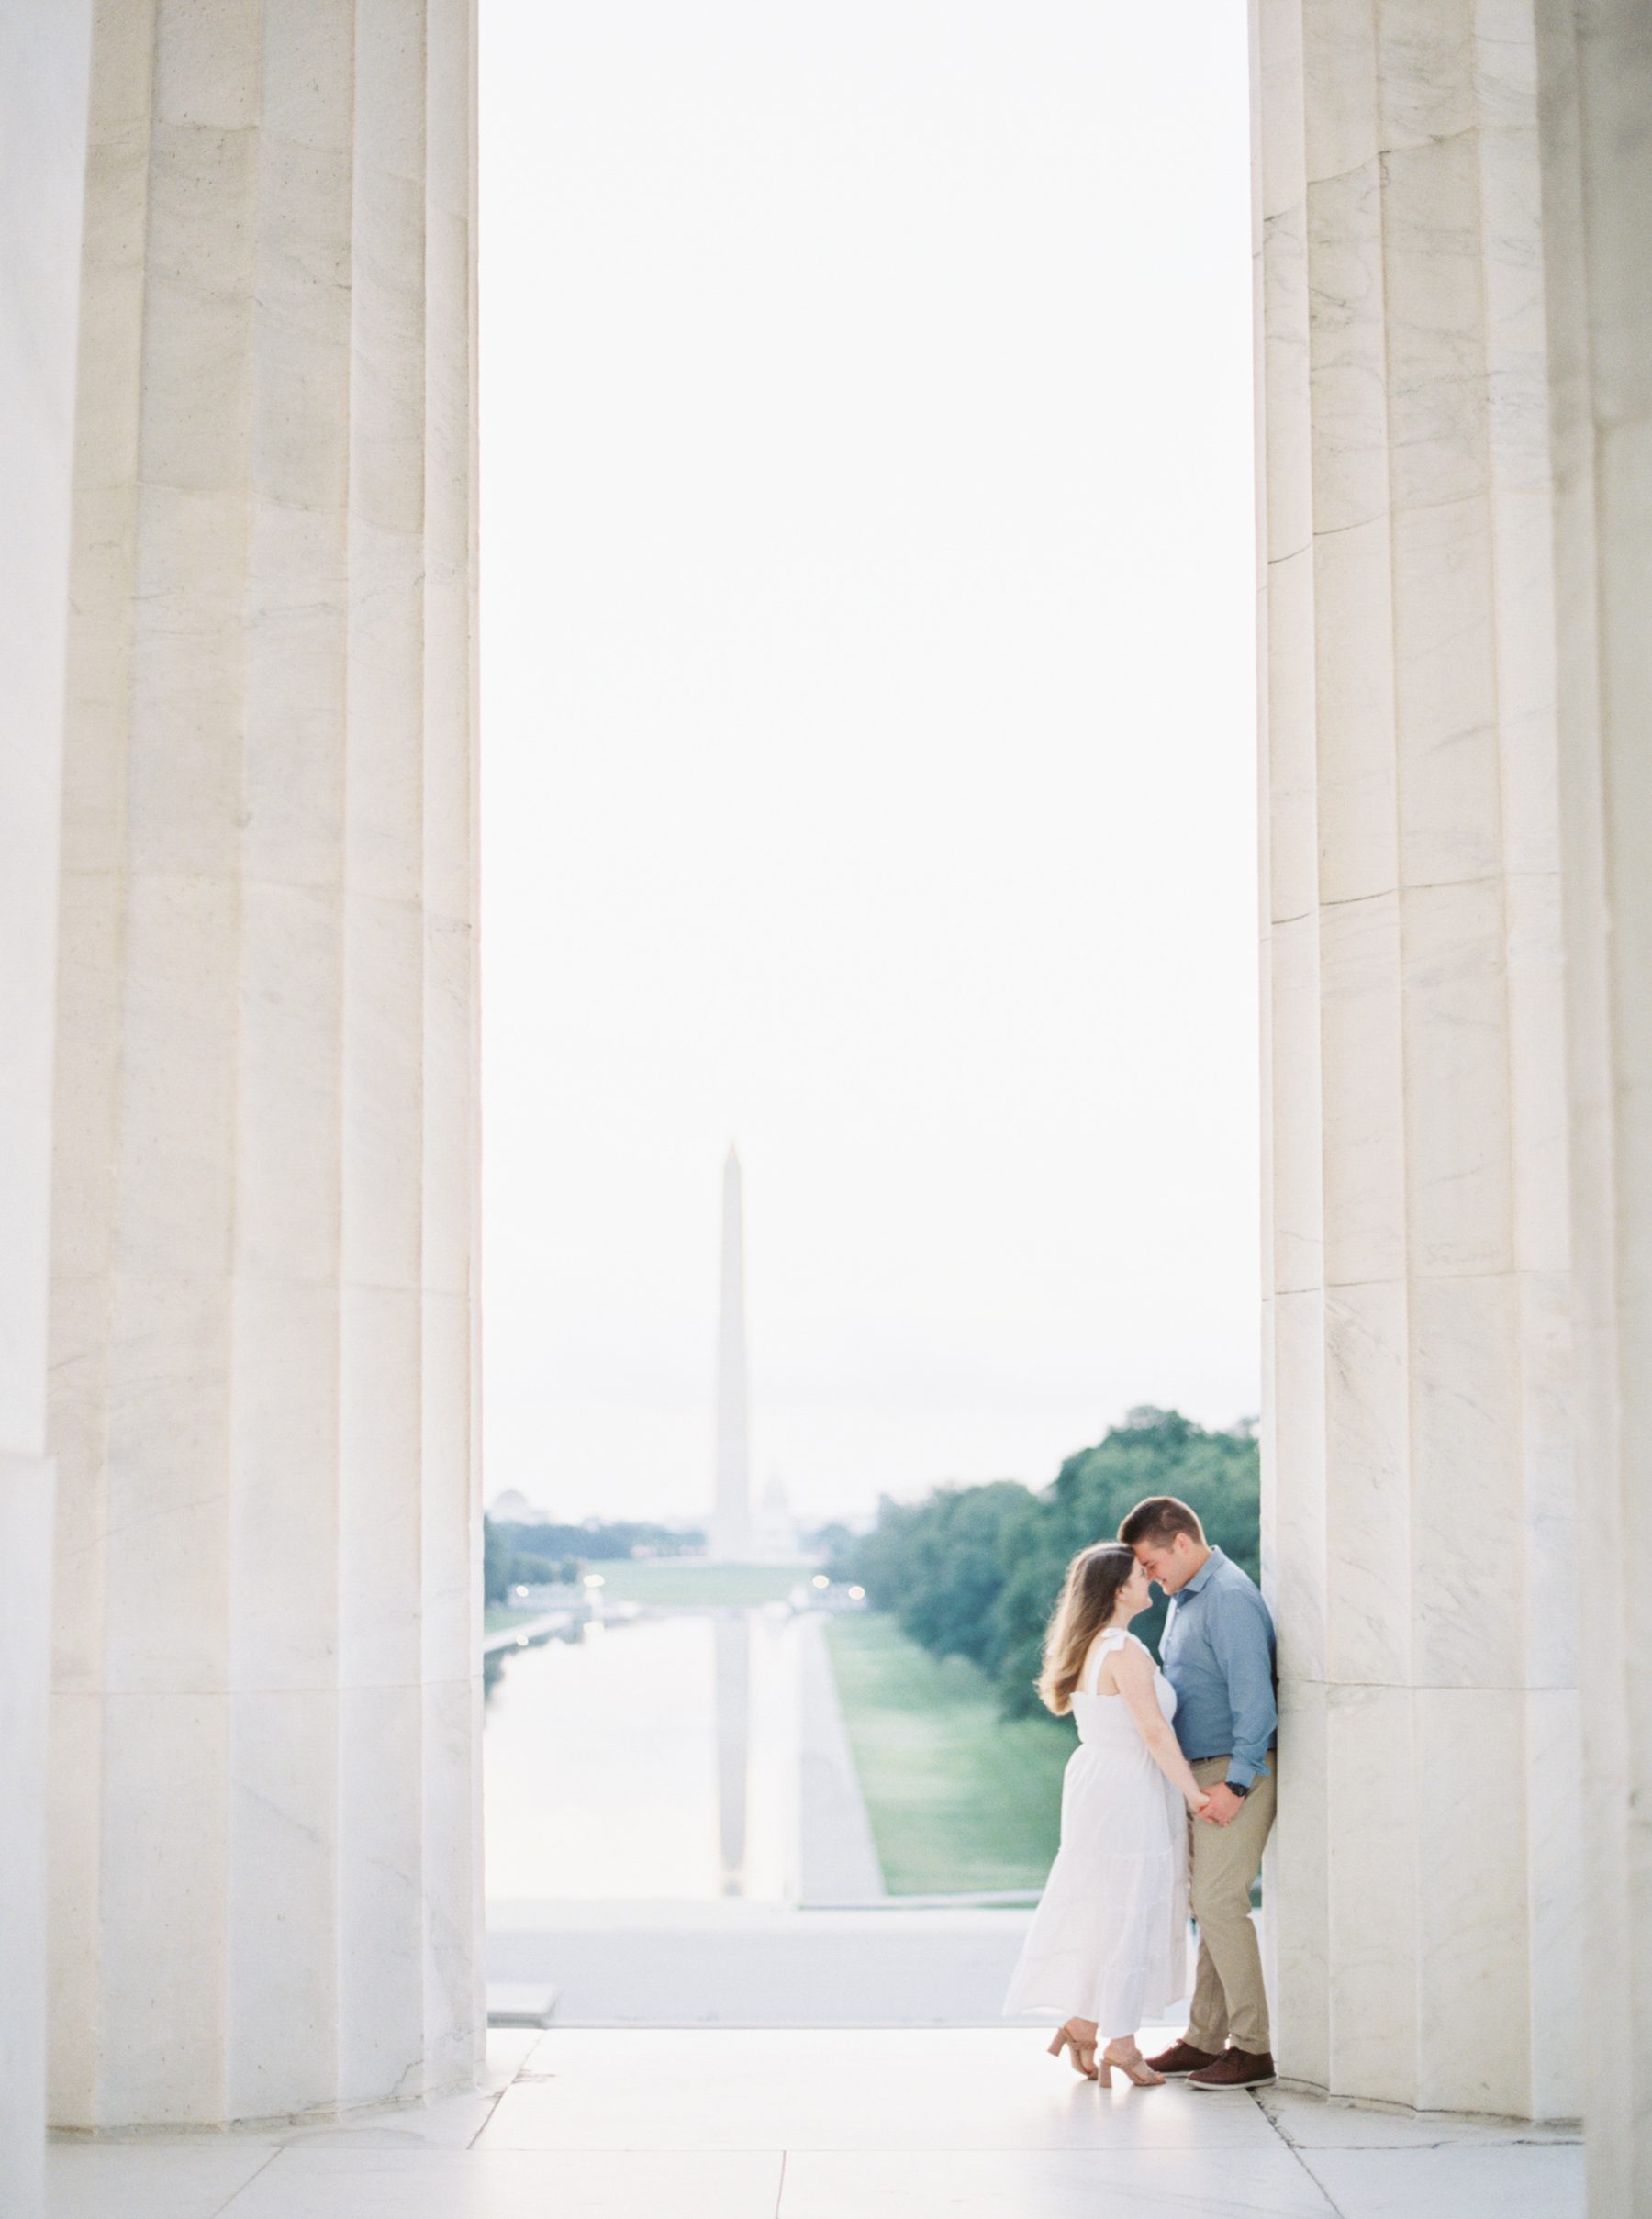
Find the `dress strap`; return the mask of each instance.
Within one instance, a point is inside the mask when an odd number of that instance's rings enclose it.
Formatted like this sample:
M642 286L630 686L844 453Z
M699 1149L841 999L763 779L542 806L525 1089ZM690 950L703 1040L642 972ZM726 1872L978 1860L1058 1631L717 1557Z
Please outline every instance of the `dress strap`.
M1130 1637L1124 1629L1108 1627L1099 1633L1091 1644L1080 1682L1081 1689L1087 1693L1094 1693L1093 1681L1099 1678L1101 1658L1124 1645Z

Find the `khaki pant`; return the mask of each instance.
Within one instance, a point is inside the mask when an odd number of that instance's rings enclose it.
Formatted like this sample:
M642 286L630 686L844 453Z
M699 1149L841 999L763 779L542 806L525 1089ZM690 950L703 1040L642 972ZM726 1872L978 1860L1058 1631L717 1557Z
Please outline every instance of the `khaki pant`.
M1270 2051L1269 2018L1258 1945L1249 1899L1276 1810L1275 1754L1269 1753L1267 1771L1256 1779L1238 1814L1227 1827L1190 1820L1190 1903L1200 1939L1196 1981L1187 2039L1199 2049L1220 2054L1229 2043L1253 2055ZM1226 1778L1229 1758L1219 1756L1200 1761L1191 1767L1200 1785L1207 1790Z

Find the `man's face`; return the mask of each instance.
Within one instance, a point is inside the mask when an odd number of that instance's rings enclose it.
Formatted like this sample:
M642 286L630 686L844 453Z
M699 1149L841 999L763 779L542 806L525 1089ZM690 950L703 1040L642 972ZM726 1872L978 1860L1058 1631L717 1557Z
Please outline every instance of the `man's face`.
M1166 1540L1144 1540L1135 1544L1134 1552L1138 1564L1152 1580L1157 1583L1166 1595L1174 1595L1184 1586L1197 1567L1197 1552L1189 1535L1178 1533Z

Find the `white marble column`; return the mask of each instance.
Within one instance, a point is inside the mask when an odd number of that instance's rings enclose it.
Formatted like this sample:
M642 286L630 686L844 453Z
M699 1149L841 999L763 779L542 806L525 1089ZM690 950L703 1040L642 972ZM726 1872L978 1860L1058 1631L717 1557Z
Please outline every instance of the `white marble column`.
M1579 1507L1584 1579L1586 2089L1590 2212L1602 2215L1652 2211L1652 2012L1644 1970L1652 1948L1652 1621L1646 1609L1645 1568L1652 1559L1652 19L1645 6L1592 0L1540 0L1539 23L1557 515L1559 696L1569 1024Z
M59 1475L51 1919L54 2117L76 2127L199 2124L419 2096L470 2077L479 2042L479 1635L473 1406L474 1110L473 842L474 26L466 0L96 0L85 237L64 823L52 1349Z
M1269 1118L1267 1558L1278 1604L1284 1723L1280 1820L1268 1885L1277 1937L1280 2069L1338 2093L1419 2105L1555 2117L1581 2106L1576 1558L1568 1401L1570 1247L1556 699L1552 480L1535 34L1528 0L1259 0L1256 11L1263 566L1266 1053Z
M40 2219L45 2108L45 1806L52 1480L46 1440L50 1196L59 826L80 247L91 0L22 0L0 12L0 2194L14 2219Z

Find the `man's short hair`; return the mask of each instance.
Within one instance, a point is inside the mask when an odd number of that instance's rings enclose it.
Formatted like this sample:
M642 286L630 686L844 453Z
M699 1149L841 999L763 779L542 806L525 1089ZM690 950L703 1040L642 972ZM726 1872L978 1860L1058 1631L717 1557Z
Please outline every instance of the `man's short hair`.
M1160 1545L1171 1544L1175 1536L1183 1533L1200 1544L1205 1544L1204 1531L1199 1516L1187 1503L1172 1496L1153 1496L1138 1503L1121 1522L1118 1535L1120 1542L1133 1548L1143 1543Z

